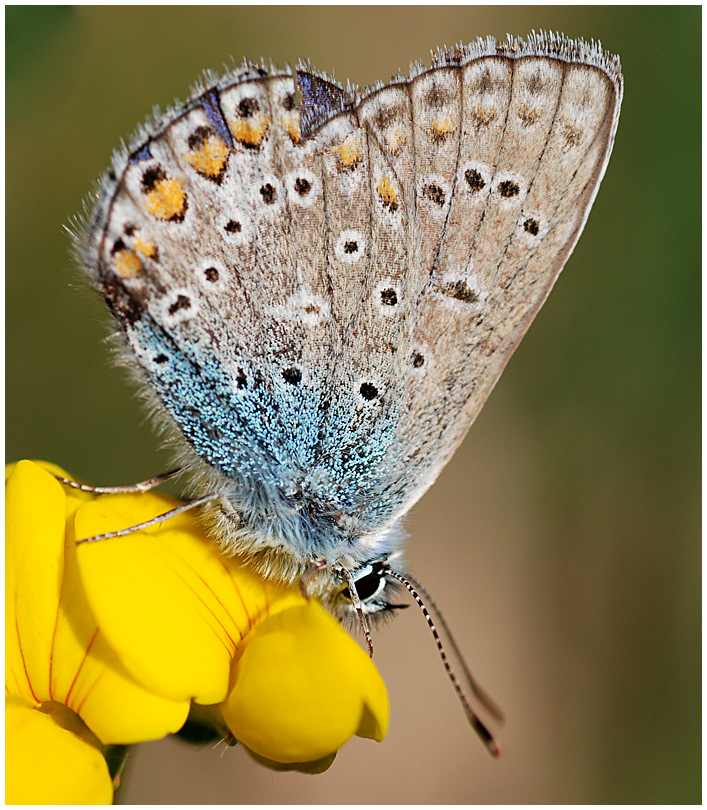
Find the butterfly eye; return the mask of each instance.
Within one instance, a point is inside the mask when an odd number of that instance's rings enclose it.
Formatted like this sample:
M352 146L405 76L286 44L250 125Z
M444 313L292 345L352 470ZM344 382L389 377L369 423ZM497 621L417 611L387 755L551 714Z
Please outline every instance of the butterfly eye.
M360 601L365 602L372 599L381 593L384 589L386 585L386 580L378 568L371 569L367 566L366 568L362 569L358 577L354 578L355 585ZM341 596L348 601L353 602L348 586L341 592Z

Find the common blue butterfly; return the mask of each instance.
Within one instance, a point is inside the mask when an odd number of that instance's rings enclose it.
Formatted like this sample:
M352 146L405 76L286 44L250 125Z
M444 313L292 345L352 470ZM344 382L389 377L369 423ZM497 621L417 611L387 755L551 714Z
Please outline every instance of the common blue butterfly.
M249 64L220 78L209 74L186 103L146 123L104 176L92 216L77 240L82 263L111 310L149 402L178 445L177 461L190 496L202 502L216 541L272 579L302 583L341 618L381 614L394 607L395 586L403 584L420 603L425 591L400 568L404 515L429 487L459 445L550 290L582 231L612 150L623 90L619 61L596 44L535 33L525 41L486 39L435 54L431 69L415 64L408 79L400 75L365 91L342 87L306 64L285 71Z

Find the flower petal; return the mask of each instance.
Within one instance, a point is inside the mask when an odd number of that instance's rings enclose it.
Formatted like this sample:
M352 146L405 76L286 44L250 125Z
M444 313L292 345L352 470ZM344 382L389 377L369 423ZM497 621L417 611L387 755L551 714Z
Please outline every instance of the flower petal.
M55 478L31 461L21 461L12 468L6 482L6 684L7 691L40 701L49 698L49 667L59 605L63 575L63 553L66 499L62 487Z
M271 584L225 556L197 528L191 513L109 541L77 545L74 540L136 525L173 508L177 501L155 493L100 496L65 489L41 466L23 462L10 471L8 483L8 691L38 702L54 701L71 708L104 743L127 743L156 738L182 727L192 698L207 705L221 703L225 720L238 738L261 757L311 770L326 767L334 753L353 733L381 740L386 731L388 707L385 686L368 656L316 602L307 603L296 589Z
M6 786L5 800L7 804L43 805L62 804L112 804L113 786L106 761L100 751L71 732L59 726L50 715L38 711L30 701L24 698L6 698L6 760L5 764Z
M220 554L217 546L199 530L192 516L184 514L160 525L102 542L80 545L77 550L81 576L91 608L105 634L127 668L148 688L173 700L193 698L202 704L218 703L226 698L231 660L241 639L264 616L304 600L294 591L266 583L261 578ZM174 508L179 502L165 496L149 493L115 496L86 503L76 512L75 533L80 538L128 527Z
M385 686L372 661L321 606L313 601L303 606L293 608L263 621L246 638L244 648L234 667L231 692L222 709L225 721L235 736L259 756L283 763L303 763L321 759L337 751L354 733L380 740L386 735L388 717L388 701Z
M189 699L177 701L153 692L136 682L106 641L86 600L77 570L75 544L64 537L66 517L91 496L66 489L40 465L22 460L9 471L6 487L6 693L13 695L22 695L36 702L55 701L73 709L104 743L130 743L159 738L180 728L188 715Z

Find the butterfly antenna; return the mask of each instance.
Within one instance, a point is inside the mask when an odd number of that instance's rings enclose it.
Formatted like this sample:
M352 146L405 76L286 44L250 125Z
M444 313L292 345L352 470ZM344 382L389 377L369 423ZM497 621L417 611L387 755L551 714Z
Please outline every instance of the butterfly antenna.
M451 632L440 610L429 593L420 582L410 575L406 575L409 581L422 597L429 611L434 617L444 643L452 652L458 666L471 692L491 715L501 724L504 720L502 711L488 694L478 683L471 673Z
M373 645L369 625L358 594L353 576L347 571L343 572L346 579L352 602L358 616L362 631L366 641L369 657L373 658ZM314 574L330 564L325 561L316 561L304 573L300 579L300 591L306 600L310 599L307 588L309 582Z
M373 645L369 625L365 614L356 588L355 581L350 572L345 571L345 576L348 584L348 588L353 605L358 615L362 631L366 641L369 657L373 658Z
M427 622L432 634L445 670L465 711L469 723L492 755L498 757L501 751L496 739L471 706L469 701L452 667L433 617L418 590L428 599L431 609L434 613L445 636L449 640L453 653L458 660L473 693L494 716L500 719L500 713L495 705L478 686L470 674L446 625L434 603L424 589L416 582L387 567L385 573L398 581L406 588L421 610Z
M127 535L137 531L157 525L177 516L182 513L213 500L218 499L219 494L211 494L201 498L191 501L162 514L154 517L142 523L111 532L77 540L76 545L96 542Z

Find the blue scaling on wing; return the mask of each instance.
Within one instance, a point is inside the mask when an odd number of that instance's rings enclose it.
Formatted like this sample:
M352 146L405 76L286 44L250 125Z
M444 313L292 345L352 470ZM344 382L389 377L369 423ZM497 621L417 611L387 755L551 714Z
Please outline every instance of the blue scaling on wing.
M147 161L152 159L152 155L150 149L149 142L141 147L138 151L132 154L129 159L129 162L135 164L142 162Z
M343 89L337 85L313 73L299 69L296 75L297 85L303 96L299 107L300 117L300 126L302 137L306 139L320 124L345 109L352 107L353 103Z
M218 135L229 147L233 148L233 143L230 131L220 106L219 95L216 90L211 90L203 95L199 100L202 108L208 120Z
M349 499L355 490L355 471L349 466L357 460L334 455L320 465L318 479L330 482L329 486L312 488L312 478L306 474L317 445L318 414L322 412L321 387L298 386L294 391L274 392L273 387L278 384L253 365L243 364L244 387L242 393L214 355L202 357L195 350L166 332L145 312L129 329L131 342L143 356L143 368L149 369L150 382L164 406L198 456L230 481L229 494L239 506L243 526L255 532L280 535L305 553L321 558L345 539L332 517L342 510L340 480L348 484L345 495Z

